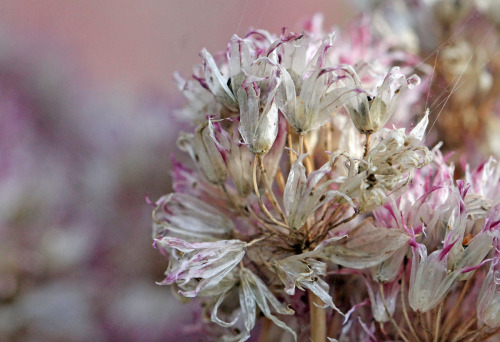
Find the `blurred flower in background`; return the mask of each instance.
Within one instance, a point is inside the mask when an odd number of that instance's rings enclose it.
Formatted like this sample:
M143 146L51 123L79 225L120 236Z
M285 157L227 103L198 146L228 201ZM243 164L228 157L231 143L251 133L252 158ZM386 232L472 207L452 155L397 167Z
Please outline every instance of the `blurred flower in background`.
M383 37L393 48L401 49L420 57L422 63L418 65L427 76L427 81L422 84L425 89L425 101L421 101L421 105L430 108L430 120L436 128L430 135L430 141L443 141L443 150L456 152L452 159L457 162L460 155L462 159L456 172L463 173L464 162L477 166L491 155L500 157L500 143L498 137L498 130L500 126L500 96L500 56L498 52L500 48L500 6L496 0L426 0L407 1L387 0L372 1L357 0L361 8L371 13L370 31L377 37Z

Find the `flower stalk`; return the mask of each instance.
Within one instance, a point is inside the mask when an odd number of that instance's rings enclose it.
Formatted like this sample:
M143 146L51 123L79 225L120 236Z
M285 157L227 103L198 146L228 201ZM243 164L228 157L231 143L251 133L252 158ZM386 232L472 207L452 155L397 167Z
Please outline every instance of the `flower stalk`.
M326 321L326 315L325 304L313 292L309 290L308 293L308 298L310 314L311 336L311 342L321 342L326 341L326 334L327 330Z

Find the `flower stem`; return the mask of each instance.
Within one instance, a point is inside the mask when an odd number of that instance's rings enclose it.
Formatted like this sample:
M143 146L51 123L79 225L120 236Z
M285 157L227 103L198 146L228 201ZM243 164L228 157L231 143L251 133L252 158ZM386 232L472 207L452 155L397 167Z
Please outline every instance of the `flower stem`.
M440 304L437 312L436 315L435 325L434 336L433 342L438 342L439 338L439 332L441 319L441 315L444 304L444 299L443 299Z
M289 228L289 227L281 222L278 221L273 217L264 204L260 196L260 194L257 183L256 171L257 161L257 156L254 157L253 166L253 182L255 195L257 196L258 203L262 210L273 223L277 225L285 228Z
M407 309L406 304L406 302L404 294L406 290L405 283L405 277L406 267L404 267L402 272L401 275L401 288L400 290L402 307L404 316L407 324L412 334L415 339L415 341L420 342L420 340L409 318Z
M395 321L390 312L387 305L384 292L383 283L379 283L379 288L383 304L386 314L396 330L403 341L408 342L409 342L408 338L406 336Z
M324 304L321 299L316 296L312 291L308 291L309 305L310 314L311 332L311 342L326 342L326 313L324 308Z

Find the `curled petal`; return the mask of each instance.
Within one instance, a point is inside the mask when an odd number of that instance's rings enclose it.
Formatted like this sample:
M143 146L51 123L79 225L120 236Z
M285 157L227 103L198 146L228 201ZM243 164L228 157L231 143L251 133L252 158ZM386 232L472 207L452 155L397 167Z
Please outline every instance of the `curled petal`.
M238 105L236 99L231 90L227 85L228 81L222 74L215 62L211 54L205 49L204 49L199 53L204 60L204 81L207 87L215 96L219 101L230 109L235 111L238 109Z
M256 304L264 315L275 324L281 328L289 332L293 337L296 342L297 337L295 332L283 322L273 315L271 313L271 307L279 314L289 315L294 314L294 311L288 308L277 300L273 293L268 288L263 281L248 269L245 268L240 271L240 275L242 283L242 289L244 298L243 301L248 307L254 308ZM253 320L248 318L251 323L255 324L255 314L253 311Z
M291 295L295 294L295 286L302 290L306 289L312 292L323 301L326 305L331 307L341 314L340 310L335 306L329 293L329 286L321 277L326 275L326 264L320 261L314 259L308 256L312 255L316 252L309 252L299 255L294 255L278 261L275 264L279 278L285 285L285 292Z
M189 195L178 193L171 193L160 198L156 203L156 208L153 214L154 223L153 228L153 238L166 235L181 238L187 241L210 241L223 239L229 237L234 228L234 223L220 211L207 203Z
M186 297L193 297L197 296L199 292L211 289L217 286L242 259L246 251L246 243L238 240L224 240L213 242L190 243L177 238L167 237L155 240L157 246L171 253L173 258L170 263L165 280L159 284L166 285L170 285L176 282L180 287L194 280L197 284L195 290L183 291L179 292ZM170 250L174 250L181 253L174 253Z

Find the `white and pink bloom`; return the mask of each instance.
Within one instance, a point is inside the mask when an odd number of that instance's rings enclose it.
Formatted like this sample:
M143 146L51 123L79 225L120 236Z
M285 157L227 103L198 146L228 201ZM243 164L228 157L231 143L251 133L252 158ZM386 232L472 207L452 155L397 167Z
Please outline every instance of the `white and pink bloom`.
M201 52L203 64L195 68L195 81L181 81L186 97L193 99L182 111L199 126L193 134L181 134L178 146L190 155L197 172L175 162L174 193L162 197L156 204L153 228L156 246L170 259L163 284L175 286L184 297L201 297L207 318L224 330L223 341L245 341L254 337L285 341L296 340L401 340L408 341L457 339L472 335L477 340L497 333L496 304L499 225L498 168L493 158L474 172L467 169L465 181L454 180L457 169L440 153L441 143L430 149L425 144L433 111L419 108L422 95L429 89L429 68L412 52L401 50L409 47L398 40L381 38L365 16L350 31L325 34L317 27L318 17L309 23L315 30L296 33L283 31L279 37L257 29L242 37L232 36L225 53L211 55L206 49ZM477 94L469 97L474 81L462 89L466 103ZM384 126L396 118L407 126L402 128ZM460 307L476 302L476 306L468 312ZM455 330L465 318L470 324ZM402 23L390 23L388 31ZM485 265L490 263L490 270L485 277ZM473 324L476 316L480 326L476 329ZM416 121L417 112L426 113Z

